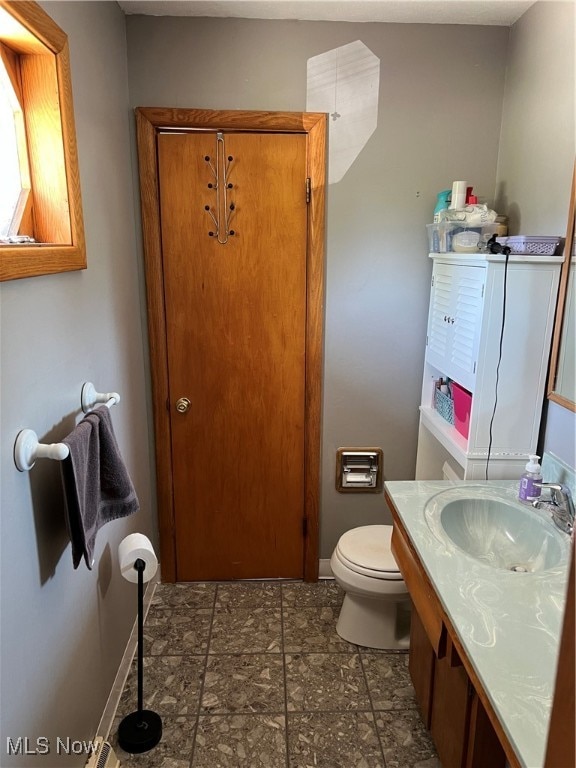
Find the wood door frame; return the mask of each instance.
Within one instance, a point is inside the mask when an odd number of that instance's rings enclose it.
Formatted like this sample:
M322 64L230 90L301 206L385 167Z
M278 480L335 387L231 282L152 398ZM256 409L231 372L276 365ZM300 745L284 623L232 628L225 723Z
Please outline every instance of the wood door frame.
M154 423L158 514L162 579L166 582L176 582L175 525L170 423L166 317L164 299L156 137L159 130L165 128L301 133L307 135L307 175L310 179L311 193L308 213L306 279L304 476L304 514L306 525L304 536L304 580L313 582L318 579L320 472L324 292L326 145L327 115L321 113L242 111L223 111L140 107L135 110L136 120L145 272Z

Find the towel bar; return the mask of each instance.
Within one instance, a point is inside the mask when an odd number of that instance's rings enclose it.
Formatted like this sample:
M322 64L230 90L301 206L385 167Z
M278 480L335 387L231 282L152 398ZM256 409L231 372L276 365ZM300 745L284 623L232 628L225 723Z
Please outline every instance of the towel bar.
M81 395L81 406L84 413L88 413L97 404L103 403L109 408L113 405L119 403L121 398L119 394L115 392L103 393L98 393L95 389L94 385L90 382L85 382L82 388Z
M17 435L14 447L14 461L17 468L20 472L28 471L33 467L37 459L45 458L62 461L69 455L68 446L63 443L42 444L38 440L37 434L32 429L23 429ZM97 404L104 403L108 408L120 402L120 395L114 392L106 393L98 393L91 382L87 382L82 386L81 397L81 403L82 411L86 414Z

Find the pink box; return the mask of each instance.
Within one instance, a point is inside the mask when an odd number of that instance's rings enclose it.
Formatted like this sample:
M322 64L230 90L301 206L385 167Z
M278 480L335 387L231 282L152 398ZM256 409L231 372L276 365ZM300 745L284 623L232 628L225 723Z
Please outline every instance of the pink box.
M452 382L452 393L454 405L454 424L457 431L466 438L468 438L470 425L470 416L472 401L472 394L455 382Z

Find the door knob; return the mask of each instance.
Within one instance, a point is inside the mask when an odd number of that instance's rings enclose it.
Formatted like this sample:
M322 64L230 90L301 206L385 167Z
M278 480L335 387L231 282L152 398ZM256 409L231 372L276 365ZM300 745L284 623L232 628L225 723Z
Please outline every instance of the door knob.
M180 413L186 413L191 405L191 401L186 397L182 397L177 400L176 405L176 410Z

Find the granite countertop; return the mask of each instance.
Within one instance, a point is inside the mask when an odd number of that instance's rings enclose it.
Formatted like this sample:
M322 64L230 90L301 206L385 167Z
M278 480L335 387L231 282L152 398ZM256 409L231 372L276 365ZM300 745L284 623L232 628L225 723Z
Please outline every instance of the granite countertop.
M558 565L549 570L532 573L518 573L492 568L467 555L448 540L442 540L434 535L424 513L426 502L437 493L460 486L480 486L494 490L508 500L517 502L517 483L499 481L454 483L446 481L392 481L385 483L385 487L442 604L521 764L531 768L544 764L545 752L566 593L570 547L569 536L562 534L562 558ZM549 521L549 512L530 509Z

